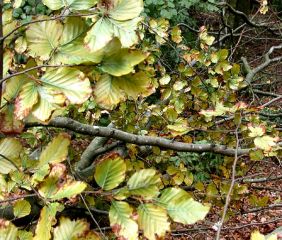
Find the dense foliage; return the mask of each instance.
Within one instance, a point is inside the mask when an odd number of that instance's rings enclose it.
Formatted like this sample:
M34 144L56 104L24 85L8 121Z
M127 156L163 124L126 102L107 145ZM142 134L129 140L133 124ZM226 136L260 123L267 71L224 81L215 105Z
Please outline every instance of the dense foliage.
M229 181L234 173L231 166L235 164L236 176L244 176L249 170L243 161L257 161L270 157L277 157L281 154L280 133L276 126L260 117L261 107L240 98L240 91L250 88L251 82L243 75L240 64L231 62L229 49L215 49L216 40L203 25L199 30L196 38L196 47L191 48L177 23L190 21L188 9L193 8L208 11L219 11L214 1L204 2L194 1L145 1L145 12L142 0L27 0L5 1L3 8L3 69L0 120L0 200L1 206L0 239L56 239L109 239L111 234L105 235L101 226L110 226L114 235L123 239L137 239L141 235L150 240L165 236L176 224L193 224L204 219L213 205L222 207L230 196L235 202L248 192L247 184ZM188 188L203 192L203 197L196 199ZM260 232L254 232L252 239L259 239ZM95 137L91 144L85 134ZM211 178L217 174L217 181Z

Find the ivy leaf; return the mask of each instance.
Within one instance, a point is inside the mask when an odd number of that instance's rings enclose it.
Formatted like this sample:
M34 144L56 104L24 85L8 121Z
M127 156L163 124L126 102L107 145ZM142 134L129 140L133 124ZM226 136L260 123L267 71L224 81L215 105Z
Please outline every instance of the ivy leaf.
M121 158L118 156L114 156L104 159L100 162L97 164L94 176L97 183L100 187L107 191L107 190L111 190L115 188L121 183L123 182L125 178L126 166L125 161Z
M185 224L193 224L200 220L203 220L209 211L209 207L205 206L198 202L192 199L190 195L188 193L181 189L175 188L168 188L163 191L161 196L159 199L160 205L166 208L170 217L176 222L182 223Z
M0 239L3 240L13 240L17 239L17 234L18 230L11 222L7 221L1 219L0 230Z
M53 20L55 21L45 21L37 23L30 25L27 31L26 32L26 36L28 44L29 51L32 56L35 57L40 57L41 60L46 60L48 59L51 52L58 46L60 37L61 37L63 30L63 25L58 21Z
M60 219L60 223L59 226L54 229L54 240L62 240L77 239L88 230L88 223L82 220L73 220L73 221L67 218L63 217Z
M35 236L34 236L33 240L47 240L51 239L51 232L52 226L55 222L54 219L55 221L56 212L60 210L60 206L59 203L51 203L51 204L44 206L41 211L38 223L37 224L35 232Z
M96 0L43 0L42 3L52 10L58 10L64 7L64 8L68 8L72 10L87 10L95 5L98 1Z
M111 207L109 213L110 224L113 230L117 237L119 237L130 240L134 240L138 239L138 225L132 218L133 214L133 210L128 203L120 201L113 201L111 205Z
M62 162L66 160L68 153L68 148L70 144L70 136L64 133L61 133L50 142L46 148L43 151L40 156L39 161L37 168L40 168L46 164L53 164Z
M22 151L22 146L19 140L18 140L14 138L5 138L1 140L0 141L0 173L3 174L7 174L11 172L12 171L17 169L16 166L18 166L20 162L20 154Z
M161 180L159 176L155 170L153 169L145 169L138 171L131 176L127 183L128 188L130 192L130 194L135 195L141 196L146 199L151 199L155 197L159 194L159 190L158 186L161 182Z
M117 52L112 55L109 55L104 58L101 64L101 69L105 72L115 76L120 76L128 74L134 70L134 66L138 64L146 59L148 55L147 53L143 53L142 51L125 49L121 49L121 50Z
M137 211L138 213L138 224L140 228L144 232L144 236L150 240L153 240L157 239L156 235L160 238L164 237L166 232L170 230L170 223L168 222L168 218L166 210L156 205L152 204L140 204Z
M31 210L31 206L29 202L25 200L18 200L13 207L14 216L18 218L21 218L26 216L30 214Z

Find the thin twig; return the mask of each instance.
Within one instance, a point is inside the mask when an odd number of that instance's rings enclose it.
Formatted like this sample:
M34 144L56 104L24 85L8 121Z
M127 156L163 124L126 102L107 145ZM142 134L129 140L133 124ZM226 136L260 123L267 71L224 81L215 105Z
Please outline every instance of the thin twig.
M28 73L28 72L42 68L54 68L67 67L71 67L78 66L73 64L58 65L54 65L42 64L44 65L40 65L29 68L22 71L16 72L11 74L4 77L0 80L0 84L1 84L5 81L16 76L17 76Z
M32 24L43 22L55 20L62 19L68 17L90 16L98 14L96 13L88 13L86 14L75 14L63 15L59 15L52 17L43 19L39 19L24 23L15 28L4 36L1 36L0 39L0 43L2 42L16 32L23 27L25 27Z
M28 195L23 195L10 198L2 200L0 200L0 204L6 203L9 202L9 203L20 199L32 197L36 197L38 195L36 194L26 194Z
M93 215L84 198L82 195L83 194L79 194L83 202L91 217L94 222L98 228L100 232L103 236L105 239L105 237L104 233L103 233L101 228L100 228L99 224Z
M266 210L278 208L282 208L282 204L271 204L271 205L264 207L256 208L247 210L242 212L242 214L252 213Z
M236 148L234 160L232 168L232 174L230 187L228 192L226 196L225 207L224 205L223 213L221 219L218 224L218 228L216 238L216 240L220 240L220 236L222 227L226 216L231 198L232 192L236 182L236 168L238 160L239 139L239 136L238 131L240 127L241 122L241 118L240 117L240 121L236 128L235 134L236 136Z

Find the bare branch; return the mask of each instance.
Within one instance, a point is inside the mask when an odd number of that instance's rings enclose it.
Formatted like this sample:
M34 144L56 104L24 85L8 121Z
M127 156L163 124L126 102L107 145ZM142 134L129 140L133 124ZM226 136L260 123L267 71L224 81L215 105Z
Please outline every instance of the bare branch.
M249 179L245 179L241 182L246 183L257 183L268 182L280 180L282 179L282 175L280 175L276 177L269 177L259 178Z
M95 157L99 155L100 153L100 151L99 150L104 147L104 149L102 149L106 151L112 148L105 147L104 146L109 139L110 138L104 137L95 137L82 154L80 161L78 162L76 166L77 170L82 170L90 166L92 163ZM111 124L107 127L112 127L115 125ZM98 150L98 155L97 153Z
M87 135L105 137L113 138L127 143L132 143L138 145L142 145L157 146L164 149L169 149L181 152L210 152L217 153L229 156L235 156L236 153L237 152L238 156L248 154L251 149L239 149L236 151L236 149L228 148L224 145L212 144L192 144L180 142L160 137L142 136L137 135L125 132L117 129L105 127L96 126L92 126L80 123L74 120L68 118L62 117L57 117L49 122L47 125L40 123L27 123L26 126L27 128L39 126L47 126L67 129L75 132Z
M271 205L264 207L256 208L244 211L243 214L252 213L266 210L278 208L282 208L282 204L271 204Z
M281 36L281 34L276 33L275 30L270 27L269 28L269 23L265 24L260 24L252 21L245 13L238 10L233 7L228 3L226 2L222 2L218 3L208 2L210 3L217 6L218 7L225 7L232 13L241 17L245 22L247 24L252 27L259 28L264 28L268 31L277 36Z
M282 56L277 57L273 58L270 58L270 55L276 50L282 49L282 44L276 46L272 46L269 50L264 56L264 62L255 68L252 69L249 64L246 58L243 57L241 58L243 62L245 68L247 72L247 74L245 80L248 85L250 85L251 84L253 80L255 75L267 67L272 63L281 61L282 60Z
M282 219L282 218L277 218L269 221L263 222L251 223L243 225L239 225L234 227L228 227L222 228L222 231L229 231L236 230L244 228L248 228L254 226L267 225L271 223L280 222ZM174 236L178 235L173 233L177 233L193 232L198 231L204 231L213 230L213 228L211 227L204 227L200 228L196 228L186 229L173 230L172 232L173 237Z

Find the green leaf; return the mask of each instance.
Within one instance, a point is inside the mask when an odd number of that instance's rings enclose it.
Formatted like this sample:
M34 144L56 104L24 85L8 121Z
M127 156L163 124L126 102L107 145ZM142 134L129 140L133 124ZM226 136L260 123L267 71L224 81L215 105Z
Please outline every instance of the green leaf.
M13 207L14 216L18 218L21 218L26 216L30 214L31 210L31 206L29 202L25 200L18 200Z
M257 230L253 232L252 232L251 236L251 240L278 240L278 236L277 235L279 234L270 234L266 236L265 236L262 234Z
M141 196L146 199L151 199L155 197L159 194L159 190L158 186L161 182L161 180L159 176L155 170L153 169L143 169L133 174L128 181L127 184L129 190L132 195L136 195Z
M3 11L3 36L5 36L13 31L17 26L17 21L15 21L12 15L13 12L12 9L8 9L8 10ZM5 39L4 43L7 44L11 41L10 40L14 38L15 37L15 33L11 35Z
M61 37L63 30L63 25L58 21L54 20L52 21L45 21L33 24L31 24L26 32L26 36L30 53L33 57L40 57L41 60L48 60L49 58L50 53L58 46L60 37Z
M38 191L43 198L54 200L59 200L65 198L70 198L74 197L84 191L87 186L87 184L83 182L77 181L69 180L62 185L58 184L60 179L58 179L54 177L49 177L39 186L41 186L39 190Z
M49 173L50 169L49 165L47 164L45 165L44 165L39 169L37 169L35 173L32 176L32 177L31 181L33 185L37 185L37 183L43 181L47 174Z
M17 232L18 230L11 222L1 219L0 230L0 240L16 240L17 238Z
M250 159L253 161L259 161L264 159L264 155L263 151L259 149L260 150L251 150L249 154L250 155Z
M121 158L118 156L114 156L102 160L102 161L97 164L94 176L97 183L100 187L107 191L107 190L111 190L115 188L121 183L123 182L125 178L126 166L125 161Z
M89 48L94 52L105 47L115 36L121 41L122 47L127 48L138 42L138 37L135 31L139 22L142 20L138 17L143 9L143 0L110 0L106 9L101 10L107 14L98 20L92 28L87 34L85 41Z
M65 198L70 198L74 197L79 194L83 192L87 186L87 184L83 182L75 181L71 181L73 182L69 182L65 184L64 184L62 188L59 188L59 189L56 193L49 197L50 199L55 200L59 200Z
M68 17L64 25L62 35L59 42L61 48L62 47L69 44L70 44L74 42L78 39L82 37L87 30L88 28L86 23L85 20L79 17Z
M278 141L279 141L279 137L273 137L266 135L261 137L256 137L254 140L254 142L255 146L267 152L271 151L274 146L276 146Z
M176 26L172 28L171 33L171 37L172 41L178 44L182 42L183 38L182 36L182 32L179 26Z
M124 238L124 239L133 240L138 239L138 224L132 219L133 215L133 210L128 203L119 201L113 201L111 205L111 207L109 213L110 224L113 229L113 230L117 237Z
M14 138L5 138L1 140L0 141L0 154L3 156L0 156L0 173L3 174L7 174L17 169L18 168L15 167L20 165L20 154L22 151L22 146L19 140L18 140Z
M38 90L36 85L35 82L27 82L27 83L23 85L21 90L17 98L16 97L15 108L15 116L17 119L22 120L29 115L30 112L33 106L37 103L38 99Z
M111 75L103 74L98 81L95 86L94 93L96 102L102 107L103 107L107 109L111 109L126 97L124 95L121 91L119 87L118 81L116 81L113 77L109 76Z
M52 60L54 64L61 64L59 63L66 64L77 64L75 65L90 63L100 63L102 60L104 55L102 50L95 52L89 52L89 49L85 48L82 41L77 40L74 43L58 48L58 52L53 56Z
M10 104L6 103L8 104L0 110L0 133L7 134L18 134L22 132L24 128L24 126L23 122L15 118L14 114L15 108L14 104Z
M14 99L18 94L20 91L22 87L27 81L28 80L27 77L23 76L17 76L10 79L6 82L4 91L3 96L4 101L9 101L14 100Z
M138 17L143 10L143 0L112 0L110 1L113 7L110 9L109 14L110 17L116 20L123 21L129 20L134 18Z
M125 49L121 49L121 50L117 52L112 55L109 55L104 58L101 64L101 69L105 72L115 76L120 76L128 74L134 70L134 66L138 64L146 59L148 55L147 53L143 53L142 51Z
M31 240L33 239L33 235L32 232L30 232L23 230L19 230L18 233L18 235L17 235L19 239L20 240Z
M7 50L5 50L3 60L3 76L5 76L8 72L9 68L10 69L13 59L13 55L14 55L11 51Z
M59 211L60 206L59 203L52 203L48 205L43 207L40 214L39 220L36 227L35 234L33 240L47 240L51 239L51 233L52 225L56 222L54 222L57 211Z
M71 104L81 104L85 102L89 97L92 91L89 80L82 72L76 69L68 67L64 67L57 69L49 69L40 79L39 78L35 88L32 78L28 83L23 86L23 89L18 98L17 102L19 106L17 107L22 111L17 115L20 119L24 118L30 110L35 117L42 121L48 120L53 111L63 106L67 98ZM31 109L31 105L34 104L37 95L38 97L38 102ZM34 101L26 101L30 99Z
M72 104L81 104L85 102L89 97L92 91L90 85L89 79L80 71L73 68L66 67L47 71L41 78L42 83L53 88L54 89L63 93L68 99Z
M49 119L54 110L58 109L64 104L65 100L65 96L52 88L43 86L44 87L38 87L39 99L36 105L33 107L32 111L32 115L36 117L38 119L42 121L45 121Z
M137 43L138 41L138 37L136 33L137 26L141 19L139 18L135 18L131 20L127 21L119 21L112 19L106 17L99 19L87 34L84 40L88 47L93 53L103 48L115 37L119 38L123 48L128 48Z
M95 5L98 1L96 0L43 0L42 3L52 10L58 10L64 7L66 8L70 8L72 10L87 10Z
M104 55L104 51L103 50L94 53L90 53L88 49L84 46L83 39L86 32L88 28L87 25L83 19L78 17L69 17L64 25L63 32L57 50L52 58L52 63L57 64L63 63L64 64L81 64L90 62L95 63L100 63Z
M66 160L68 153L68 148L70 144L70 138L69 134L61 133L50 142L46 148L43 151L40 156L39 161L37 168L40 168L46 164L53 164L62 162Z
M129 98L136 100L140 96L145 97L149 95L155 91L151 83L151 80L146 73L142 71L135 74L130 74L123 76L119 78L115 78L115 81L118 81L119 86L120 90L124 92Z
M225 60L226 59L227 59L229 53L227 49L220 49L217 53L218 59L221 61Z
M160 238L165 236L166 231L170 231L170 223L168 222L168 218L166 210L156 205L152 204L140 204L137 211L138 213L138 224L140 228L144 232L144 236L150 240L154 240L156 239L156 235Z
M200 220L203 220L209 211L209 207L205 206L198 202L192 199L190 195L186 192L184 190L176 188L168 188L163 191L161 196L159 200L160 205L167 209L169 216L176 222L182 223L185 224L193 224Z
M95 98L98 104L104 108L111 109L120 102L128 97L136 100L140 95L145 97L149 95L154 92L154 88L151 84L151 80L145 72L139 72L135 74L129 74L118 78L116 77L112 77L109 75L102 75L96 84L94 91Z
M63 217L60 219L60 223L59 226L54 229L54 240L64 240L79 239L79 235L80 236L85 233L84 232L88 230L88 223L82 220L73 220L73 221L67 218Z

